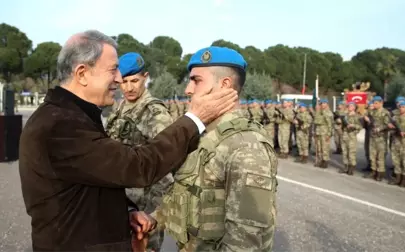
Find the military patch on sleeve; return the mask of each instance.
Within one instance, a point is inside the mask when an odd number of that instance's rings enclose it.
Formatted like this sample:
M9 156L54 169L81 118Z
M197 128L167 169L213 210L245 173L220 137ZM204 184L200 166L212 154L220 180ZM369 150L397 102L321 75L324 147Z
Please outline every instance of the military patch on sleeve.
M153 106L151 109L151 112L153 116L155 116L162 113L162 109L158 108L160 107Z

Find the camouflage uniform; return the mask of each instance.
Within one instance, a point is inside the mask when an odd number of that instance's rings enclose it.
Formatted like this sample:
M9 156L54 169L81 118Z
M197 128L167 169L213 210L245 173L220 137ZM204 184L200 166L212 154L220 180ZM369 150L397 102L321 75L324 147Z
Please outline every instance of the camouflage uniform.
M389 184L393 184L397 185L400 184L402 176L402 182L401 186L405 186L405 138L400 135L400 132L405 132L405 114L400 114L399 111L394 115L393 120L397 122L398 126L401 128L392 134L393 139L392 144L391 153L392 159L394 166L394 172L396 176L395 179Z
M352 176L356 165L357 145L357 135L363 127L361 123L358 115L354 112L345 114L344 119L346 122L344 126L342 125L343 134L342 139L342 156L343 160L344 168L339 171L342 173L346 173ZM352 125L352 127L347 127L348 125Z
M269 136L271 140L272 147L274 147L275 133L275 132L276 112L273 105L269 107L266 107L265 112L268 118L269 122L268 124L264 126L269 135Z
M280 158L287 158L288 156L291 131L291 124L294 118L294 113L292 108L281 108L278 110L282 113L279 113L278 125L278 140L280 148Z
M298 151L300 158L300 159L296 161L299 161L303 163L306 163L309 155L309 134L310 128L312 124L312 117L308 111L304 111L306 112L298 112L296 118L298 122L299 123L295 126L296 128L296 134Z
M374 124L370 130L370 162L372 173L367 177L375 178L379 181L381 181L385 175L385 156L387 149L387 136L388 125L390 122L390 116L388 111L385 108L375 109L368 113L373 118Z
M334 139L336 147L336 154L338 154L342 153L342 140L343 134L342 123L339 117L344 116L346 113L347 112L343 110L339 110L335 112L334 135Z
M330 157L330 139L332 136L332 129L333 113L328 109L324 109L326 110L316 111L314 116L315 134L315 140L317 160L318 161L315 165L323 168L327 168Z
M240 109L226 114L207 126L207 133L202 136L198 149L190 154L185 162L175 175L175 183L173 188L163 199L162 214L167 231L177 242L181 252L202 251L271 251L273 242L276 210L275 205L277 163L277 159L266 133L261 125L253 121L248 121Z
M175 100L170 100L169 105L169 112L170 114L173 119L173 120L177 120L179 117L179 110Z
M154 138L160 132L170 125L173 121L167 109L161 101L151 96L148 90L145 90L141 97L135 103L128 103L124 101L121 103L115 113L111 114L107 121L106 133L112 138L125 144L131 145L139 145L144 144L146 140ZM146 188L136 188L126 189L127 197L136 204L139 210L151 214L161 203L163 195L170 189L174 181L172 174L169 174L153 185ZM159 251L164 239L164 231L153 235L149 240L148 248Z

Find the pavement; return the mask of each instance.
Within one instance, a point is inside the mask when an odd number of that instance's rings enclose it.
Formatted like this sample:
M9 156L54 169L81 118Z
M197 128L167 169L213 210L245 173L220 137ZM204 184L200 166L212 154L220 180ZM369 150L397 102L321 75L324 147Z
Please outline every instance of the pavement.
M285 160L279 160L278 173L279 185L277 195L278 212L274 245L274 251L280 252L311 251L358 251L371 252L375 251L394 252L405 251L405 189L388 185L387 181L379 182L362 178L361 172L356 171L354 176L338 174L337 169L341 166L340 155L333 155L330 167L324 170L316 167L309 163L304 165L293 162L292 158ZM25 211L21 193L21 188L18 171L18 162L0 164L0 251L31 251L30 244L30 220ZM162 251L168 252L176 251L176 246L172 239L167 235ZM358 169L365 164L364 149L361 142L358 147ZM28 113L23 118L29 117Z

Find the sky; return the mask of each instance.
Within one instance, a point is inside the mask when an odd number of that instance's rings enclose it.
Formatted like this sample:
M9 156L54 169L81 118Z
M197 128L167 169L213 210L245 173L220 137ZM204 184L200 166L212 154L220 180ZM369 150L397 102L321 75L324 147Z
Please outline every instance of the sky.
M156 36L163 35L172 37L179 41L183 48L183 54L192 53L204 47L210 46L213 41L220 39L228 40L243 47L251 45L263 50L277 44L284 44L292 47L297 46L309 47L322 52L339 52L346 61L360 51L382 47L405 49L405 0L251 0L114 0L0 0L0 21L14 26L25 32L35 45L42 42L52 41L64 44L70 35L89 29L96 29L111 36L126 33L130 34L142 43L149 43Z

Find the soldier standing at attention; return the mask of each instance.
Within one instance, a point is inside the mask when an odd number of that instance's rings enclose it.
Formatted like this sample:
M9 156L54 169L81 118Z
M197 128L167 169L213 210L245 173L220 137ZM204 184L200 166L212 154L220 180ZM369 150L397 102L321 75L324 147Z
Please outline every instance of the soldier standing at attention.
M365 116L365 121L369 124L370 130L370 162L372 171L367 175L365 177L374 179L380 181L384 178L386 169L385 168L385 157L387 149L387 135L388 125L390 122L390 118L389 111L383 108L383 99L379 96L375 96L373 99L374 109L370 111L368 116Z
M365 134L364 147L367 165L366 167L362 169L363 172L367 172L367 173L371 171L370 164L370 156L369 152L370 148L370 128L368 124L364 119L374 108L373 102L369 100L368 104L367 109L365 112L363 120L362 119L364 130L365 128Z
M268 133L272 143L272 147L274 148L275 132L275 123L276 121L275 114L276 116L275 111L274 106L275 108L275 103L270 100L268 100L266 104L265 111L266 114L268 119L268 123L265 127L265 128Z
M296 128L297 147L298 147L299 158L297 158L296 162L307 163L308 158L309 154L309 134L310 128L312 124L312 118L308 111L307 110L307 105L303 103L302 102L299 106L299 111L296 116L296 117L293 122Z
M332 129L333 119L333 114L330 110L328 104L328 99L320 99L320 106L317 110L314 117L315 131L317 151L317 160L318 162L314 165L323 168L328 168L328 163L330 159L330 140L332 136L333 128Z
M262 125L254 121L249 121L240 109L236 107L207 126L205 135L202 136L198 149L190 154L184 164L174 175L175 181L173 188L163 199L162 210L165 226L169 233L177 242L180 252L230 251L271 251L273 243L276 210L275 206L277 181L276 176L278 162L270 140ZM247 64L240 53L228 48L211 46L200 50L191 57L188 67L190 74L190 80L184 93L190 96L197 95L207 90L214 92L223 89L231 88L236 90L240 93L245 81Z
M169 105L169 112L173 119L173 121L177 119L179 117L178 108L178 107L175 100L171 99L170 98Z
M124 100L118 105L118 109L108 117L106 131L111 138L131 146L144 144L149 139L153 138L173 122L168 110L162 101L151 96L144 84L148 77L148 73L144 69L145 64L143 58L137 53L127 53L119 58L119 70L122 74L123 82L119 85L124 95ZM161 202L164 193L168 192L174 181L171 172L163 178L151 187L126 189L127 197L138 206L138 210L151 214ZM159 251L164 239L164 231L162 230L149 238L148 248L155 251Z
M343 134L342 127L341 116L344 116L346 113L345 103L342 101L338 103L338 110L334 113L335 115L334 122L335 120L334 127L334 139L336 147L336 152L335 150L334 154L341 154L342 152L342 138Z
M401 187L405 187L405 127L405 100L398 100L398 108L394 114L393 119L396 125L390 123L388 128L395 129L392 135L393 139L391 151L392 158L394 166L394 170L395 178L391 178L389 184L394 185L400 185Z
M395 132L390 131L388 132L389 136L389 149L391 154L392 160L396 159L397 161L399 158L395 156L399 153L394 150L392 150L392 147L394 143L398 138L395 137ZM404 102L405 98L401 96L400 96L395 99L396 107L392 112L392 117L398 116L400 113L400 107L399 105L403 100ZM393 161L394 170L395 172L395 165ZM394 176L396 175L394 171Z
M346 173L349 175L353 175L353 170L354 172L356 166L357 144L357 135L363 127L360 121L360 119L356 111L356 105L353 101L348 103L347 111L342 120L342 129L343 133L342 140L342 156L343 160L344 168L340 169L338 173Z
M261 108L260 102L256 99L254 99L252 105L251 109L252 119L260 123L262 122L263 114L263 112Z
M279 158L286 159L288 158L289 152L289 147L291 132L291 127L294 117L294 112L292 106L292 100L290 99L286 99L283 103L283 107L279 109L279 113L278 115L279 119L278 136L278 140L280 147L280 153Z

